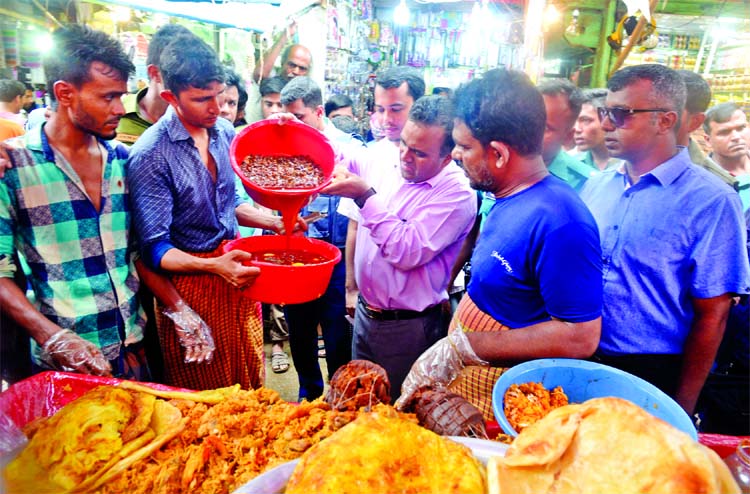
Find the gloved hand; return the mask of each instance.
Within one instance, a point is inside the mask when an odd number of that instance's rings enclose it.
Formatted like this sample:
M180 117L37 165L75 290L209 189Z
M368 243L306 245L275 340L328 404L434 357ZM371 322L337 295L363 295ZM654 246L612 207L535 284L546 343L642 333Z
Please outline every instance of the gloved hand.
M84 339L69 329L61 329L50 337L41 347L41 360L52 368L67 371L104 376L111 376L111 366L100 350L92 343Z
M416 361L412 366L410 371L402 385L401 394L394 405L397 409L402 410L407 407L417 391L421 388L430 387L434 389L445 388L456 379L463 368L469 365L478 365L485 366L490 364L478 357L472 347L463 329L459 324L458 328L426 350Z
M162 313L174 322L179 341L185 352L184 363L207 363L211 361L215 350L215 345L210 328L195 311L182 301L176 304L174 309L166 308Z

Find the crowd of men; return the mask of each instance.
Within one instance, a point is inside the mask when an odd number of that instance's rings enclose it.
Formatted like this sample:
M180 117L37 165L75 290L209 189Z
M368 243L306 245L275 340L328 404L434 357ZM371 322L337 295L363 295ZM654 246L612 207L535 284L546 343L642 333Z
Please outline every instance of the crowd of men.
M640 65L618 70L604 88L581 91L566 79L533 83L522 72L496 68L444 95L425 95L425 83L417 69L393 66L376 74L374 115L381 138L365 144L353 125L352 101L337 95L324 103L320 87L308 75L313 55L302 45L289 44L294 26L269 51L250 86L221 63L214 49L181 26L165 26L152 37L148 55L149 86L127 95L127 80L135 69L115 39L89 28L72 24L54 32L54 50L43 59L51 105L45 119L4 143L6 158L0 185L0 298L5 339L11 322L30 342L30 372L53 369L160 382L190 389L208 389L236 384L253 389L264 384L263 320L271 325L272 371L285 372L290 365L282 344L287 337L299 380L299 399L316 399L326 384L318 362L318 330L322 333L329 376L351 359L368 359L386 368L394 402L403 408L422 386L444 386L465 397L491 421L491 386L507 367L536 358L563 357L593 360L638 375L668 393L690 414L699 412L704 430L748 434L748 348L750 133L744 111L730 102L708 109L711 91L699 75L658 65ZM288 233L276 214L249 202L229 164L229 143L254 114L283 123L296 119L322 133L334 148L339 161L331 183L300 214L319 218ZM303 304L264 307L241 293L260 273L243 251L224 252L223 246L238 235L294 233L326 240L344 253L322 298ZM468 262L471 266L469 283L455 310L448 309L449 287ZM18 86L0 81L1 110L20 114ZM708 157L690 136L702 128L713 151ZM272 75L273 62L281 54L279 75ZM249 97L248 88L257 86L258 98Z

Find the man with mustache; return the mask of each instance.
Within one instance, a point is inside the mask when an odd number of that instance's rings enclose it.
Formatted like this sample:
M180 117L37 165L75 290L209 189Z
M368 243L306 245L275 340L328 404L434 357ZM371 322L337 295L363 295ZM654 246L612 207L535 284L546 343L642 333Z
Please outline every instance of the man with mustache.
M344 158L349 168L337 167L332 184L322 192L352 198L359 209L361 222L357 230L354 272L360 293L354 319L352 358L370 360L384 367L391 382L391 396L394 400L400 395L401 385L411 366L421 353L445 335L445 324L442 303L448 299L447 287L451 269L463 242L472 226L477 207L476 196L463 172L451 158L453 121L452 103L442 96L425 96L413 102L400 132L399 157L400 175L389 189L378 188L372 181L375 175L387 173L374 164Z
M160 277L141 270L130 235L130 212L125 181L127 148L113 140L120 119L125 113L121 98L127 91L127 80L134 67L115 39L84 26L72 25L58 29L53 35L54 49L45 57L44 64L53 111L46 123L35 127L6 150L13 165L0 182L0 308L32 338L33 360L37 370L54 369L143 380L151 380L142 345L144 317L136 296L139 285L139 273L150 281ZM29 301L12 279L20 267L17 254L22 254L30 269L28 279L35 301Z
M737 194L705 169L692 165L687 149L677 145L679 123L685 107L686 91L683 79L673 70L657 64L646 64L621 69L610 78L605 106L598 109L610 156L625 160L624 166L589 179L581 192L581 197L590 209L599 226L604 270L602 334L595 360L634 374L652 383L674 398L691 415L721 341L734 295L750 293L750 271L745 243L746 231Z
M745 113L736 103L728 102L714 106L708 110L703 126L712 149L711 158L738 181L737 186L744 210L750 209L750 127Z

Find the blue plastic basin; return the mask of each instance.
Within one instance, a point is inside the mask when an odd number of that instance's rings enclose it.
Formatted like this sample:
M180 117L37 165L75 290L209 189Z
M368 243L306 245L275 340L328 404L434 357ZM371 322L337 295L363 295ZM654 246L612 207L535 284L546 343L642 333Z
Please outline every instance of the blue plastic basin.
M517 365L507 370L494 385L492 398L494 415L504 432L512 436L518 435L506 419L504 411L504 395L509 385L535 382L539 382L548 390L560 385L572 404L584 402L589 399L609 396L622 398L630 401L689 435L697 441L697 432L689 416L673 399L651 384L635 376L615 368L587 361L572 359L539 359Z

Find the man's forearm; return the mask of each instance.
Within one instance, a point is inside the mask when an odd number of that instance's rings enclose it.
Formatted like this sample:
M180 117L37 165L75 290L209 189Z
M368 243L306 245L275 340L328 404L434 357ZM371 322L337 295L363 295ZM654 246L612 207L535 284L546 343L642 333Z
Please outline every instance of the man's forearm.
M146 266L142 260L138 259L135 263L140 279L163 305L170 308L174 308L182 298L168 277L159 273L155 272Z
M260 210L247 203L243 203L235 209L238 222L241 226L259 228L267 230L277 230L279 218L269 213Z
M599 342L601 331L601 317L596 319L580 323L573 323L553 319L510 331L472 332L467 334L472 347L478 356L496 366L501 367L515 365L516 363L540 358L589 358L595 351Z
M714 361L725 330L731 302L729 295L708 299L703 299L699 302L695 301L696 313L692 329L686 341L683 351L683 361L680 379L675 395L675 399L688 413L692 414L703 386Z
M196 273L203 272L216 274L217 268L215 258L202 258L195 256L189 254L176 248L172 248L165 253L161 259L160 268L166 271L172 272L189 273Z
M253 72L253 77L256 82L268 78L275 63L275 62L288 40L286 31L283 31L279 37L265 54L262 54L262 61L257 62Z
M21 327L38 343L42 345L53 335L58 332L61 328L49 320L34 307L13 280L9 278L0 278L0 306L4 314L10 317Z

